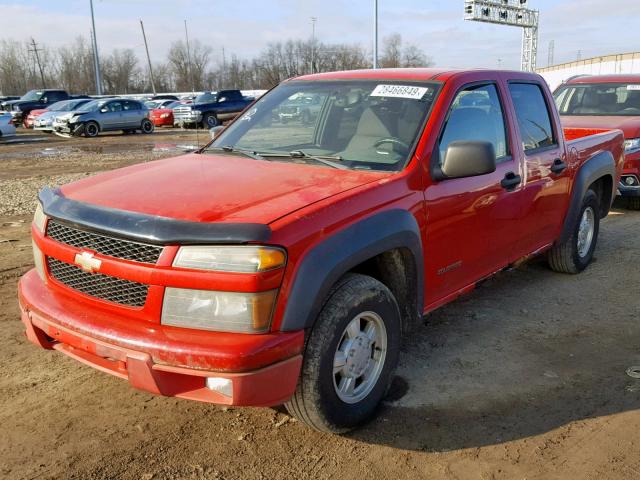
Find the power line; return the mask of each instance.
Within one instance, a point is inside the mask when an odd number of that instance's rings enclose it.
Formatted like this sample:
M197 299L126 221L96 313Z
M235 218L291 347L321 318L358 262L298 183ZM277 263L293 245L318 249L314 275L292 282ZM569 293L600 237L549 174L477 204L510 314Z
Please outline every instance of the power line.
M46 84L43 69L40 60L39 53L43 49L39 49L36 42L35 42L34 38L31 38L31 44L32 48L28 50L30 52L35 54L36 61L38 66L41 78L42 86L42 88L46 88Z

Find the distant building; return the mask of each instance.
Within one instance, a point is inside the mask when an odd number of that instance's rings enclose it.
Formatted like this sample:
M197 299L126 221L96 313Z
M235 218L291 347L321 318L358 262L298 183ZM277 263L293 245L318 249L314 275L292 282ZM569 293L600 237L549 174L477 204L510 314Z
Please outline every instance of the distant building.
M640 52L635 52L595 57L538 69L536 71L545 78L553 91L556 88L562 83L572 77L578 75L628 74L629 73L640 73Z

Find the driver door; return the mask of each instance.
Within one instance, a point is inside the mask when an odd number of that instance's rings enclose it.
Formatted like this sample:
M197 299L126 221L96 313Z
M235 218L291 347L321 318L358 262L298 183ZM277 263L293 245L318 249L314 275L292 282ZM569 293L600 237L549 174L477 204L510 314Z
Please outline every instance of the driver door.
M514 158L511 147L513 140L509 131L503 91L496 82L481 82L463 86L456 94L444 122L432 161L442 163L450 143L456 141L485 141L493 144L497 156L496 169L493 173L463 178L456 178L437 181L430 180L425 191L425 204L427 214L425 260L425 303L429 311L462 289L508 265L515 237L513 232L520 214L518 198L521 194L521 186L518 180L521 167L519 158Z

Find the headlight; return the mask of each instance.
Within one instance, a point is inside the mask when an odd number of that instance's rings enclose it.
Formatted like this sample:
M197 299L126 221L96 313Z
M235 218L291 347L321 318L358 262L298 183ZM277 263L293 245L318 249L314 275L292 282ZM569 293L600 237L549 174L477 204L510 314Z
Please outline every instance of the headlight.
M163 113L159 116L162 118L166 118L169 117L169 113Z
M624 141L625 151L625 153L632 153L636 151L640 150L640 138L636 138L634 139L628 139Z
M185 246L180 248L173 263L173 267L179 267L206 270L245 273L257 273L283 266L286 262L286 255L284 251L278 248L257 246Z
M39 232L44 233L45 228L46 224L47 218L43 211L41 204L38 202L34 215L33 222L34 226L35 225Z
M161 324L185 328L242 333L265 333L269 328L277 291L275 290L265 292L251 293L230 292L186 289L167 287L165 291L161 319Z
M80 121L80 117L81 116L77 115L70 118L68 119L69 123L78 123Z
M202 113L201 111L197 110L192 110L192 114L199 115Z

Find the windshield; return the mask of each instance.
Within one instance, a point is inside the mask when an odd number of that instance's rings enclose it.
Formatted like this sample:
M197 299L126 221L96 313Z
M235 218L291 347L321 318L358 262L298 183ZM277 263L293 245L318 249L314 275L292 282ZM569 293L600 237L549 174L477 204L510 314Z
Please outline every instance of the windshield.
M149 109L155 109L159 107L160 105L160 101L148 101L144 102L145 106Z
M85 104L78 108L77 109L76 111L81 112L89 112L97 110L100 107L106 103L106 101L104 100L94 100Z
M48 107L49 112L50 111L63 111L67 109L67 107L71 102L67 100L63 100L65 101L60 101L55 103Z
M200 95L199 95L195 98L195 102L193 103L211 103L216 101L217 95L213 93L205 93Z
M640 115L640 83L635 84L621 83L608 83L604 84L578 84L562 87L555 92L554 96L560 115L591 116L635 116Z
M42 91L32 90L31 90L21 97L20 100L25 101L36 101L40 99L43 93Z
M435 97L438 83L380 80L350 80L346 81L296 81L284 83L259 100L213 142L209 148L217 149L224 148L255 153L257 159L304 162L317 164L318 158L330 159L343 168L394 171L402 170L413 150Z

